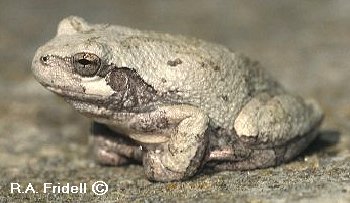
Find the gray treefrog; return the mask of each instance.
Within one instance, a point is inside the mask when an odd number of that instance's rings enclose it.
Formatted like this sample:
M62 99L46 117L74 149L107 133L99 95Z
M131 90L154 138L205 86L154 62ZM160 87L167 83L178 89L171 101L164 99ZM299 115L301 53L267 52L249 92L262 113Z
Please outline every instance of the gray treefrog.
M89 24L82 18L71 16L59 22L57 36L38 49L32 63L32 70L37 80L49 90L61 96L79 112L94 120L93 133L96 159L102 164L121 165L135 160L143 163L146 175L150 180L159 181L185 180L193 176L204 166L219 170L246 170L274 166L290 160L300 153L315 138L323 117L322 111L316 101L303 99L287 92L255 62L220 45L190 38L103 24Z

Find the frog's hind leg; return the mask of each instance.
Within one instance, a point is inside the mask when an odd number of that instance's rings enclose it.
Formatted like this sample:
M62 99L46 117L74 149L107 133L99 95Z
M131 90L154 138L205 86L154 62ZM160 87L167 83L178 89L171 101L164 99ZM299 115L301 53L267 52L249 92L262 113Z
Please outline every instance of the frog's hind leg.
M234 146L231 147L233 155L230 157L240 157L241 160L233 160L226 163L218 164L217 168L239 170L261 168L277 165L290 160L302 152L317 135L317 130L322 120L323 116L322 112L317 104L313 101L305 101L300 97L284 94L275 96L271 96L267 94L261 94L253 99L245 105L235 121L234 126L236 133L236 140ZM244 156L237 155L244 151ZM242 150L237 150L238 147Z
M255 147L251 146L247 143L238 143L230 149L226 149L225 151L214 151L210 153L208 161L207 166L218 171L227 170L246 170L262 168L270 167L279 165L292 159L306 148L311 141L317 136L317 130L315 129L305 135L301 137L297 137L293 139L288 142L278 146L267 146ZM237 150L238 147L241 150Z
M135 142L130 139L111 130L103 124L98 123L94 121L92 128L93 139L94 151L95 160L99 163L105 165L111 165L115 166L122 165L129 163L136 160L140 162L142 159L142 152L139 146Z

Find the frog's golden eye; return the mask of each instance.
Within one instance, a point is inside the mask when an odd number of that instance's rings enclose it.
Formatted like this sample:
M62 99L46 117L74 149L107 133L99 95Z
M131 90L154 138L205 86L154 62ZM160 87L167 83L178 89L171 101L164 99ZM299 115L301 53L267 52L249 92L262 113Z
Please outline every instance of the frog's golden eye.
M101 59L96 55L91 53L81 52L76 54L72 57L72 62L74 67L74 71L78 74L82 76L88 77L92 77L95 76L100 68L101 64Z

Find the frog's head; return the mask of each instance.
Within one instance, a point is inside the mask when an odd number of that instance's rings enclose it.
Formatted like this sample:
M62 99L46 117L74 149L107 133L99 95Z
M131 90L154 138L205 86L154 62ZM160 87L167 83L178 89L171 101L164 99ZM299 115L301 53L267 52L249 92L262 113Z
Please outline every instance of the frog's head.
M121 64L116 64L112 62L113 54L118 56L123 54L115 54L124 50L115 47L112 51L109 35L104 33L108 32L108 26L104 25L93 25L89 24L79 17L68 17L60 22L56 37L48 42L37 50L32 63L32 70L36 79L45 87L51 91L63 97L77 108L82 107L82 104L91 106L86 109L92 106L107 107L112 104L124 111L126 107L136 107L142 99L138 91L143 88L144 92L147 85L140 79L134 70L125 67ZM143 91L142 95L146 95Z
M82 94L85 96L91 95L101 97L106 97L113 94L113 90L107 83L104 77L106 76L106 69L110 66L108 54L109 53L108 46L101 40L97 41L98 37L94 32L97 26L92 27L82 19L78 17L70 17L63 20L59 25L56 37L38 49L32 63L32 70L37 80L45 87L54 92L60 94L74 94L78 97Z

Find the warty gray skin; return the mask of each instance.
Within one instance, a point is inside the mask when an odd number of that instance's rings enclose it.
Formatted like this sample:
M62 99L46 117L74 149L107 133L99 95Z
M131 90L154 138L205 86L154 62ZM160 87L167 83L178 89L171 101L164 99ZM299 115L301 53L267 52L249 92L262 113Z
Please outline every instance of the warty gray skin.
M171 181L188 179L198 172L204 165L219 170L243 170L261 168L277 165L290 160L301 152L315 137L323 116L321 109L314 100L305 100L287 92L261 68L259 64L222 46L196 39L133 29L125 27L88 23L81 18L72 16L62 20L59 25L56 37L38 49L32 62L32 70L36 78L43 86L61 96L78 111L94 120L95 155L100 164L119 165L135 160L143 163L146 175L150 180L161 181Z

